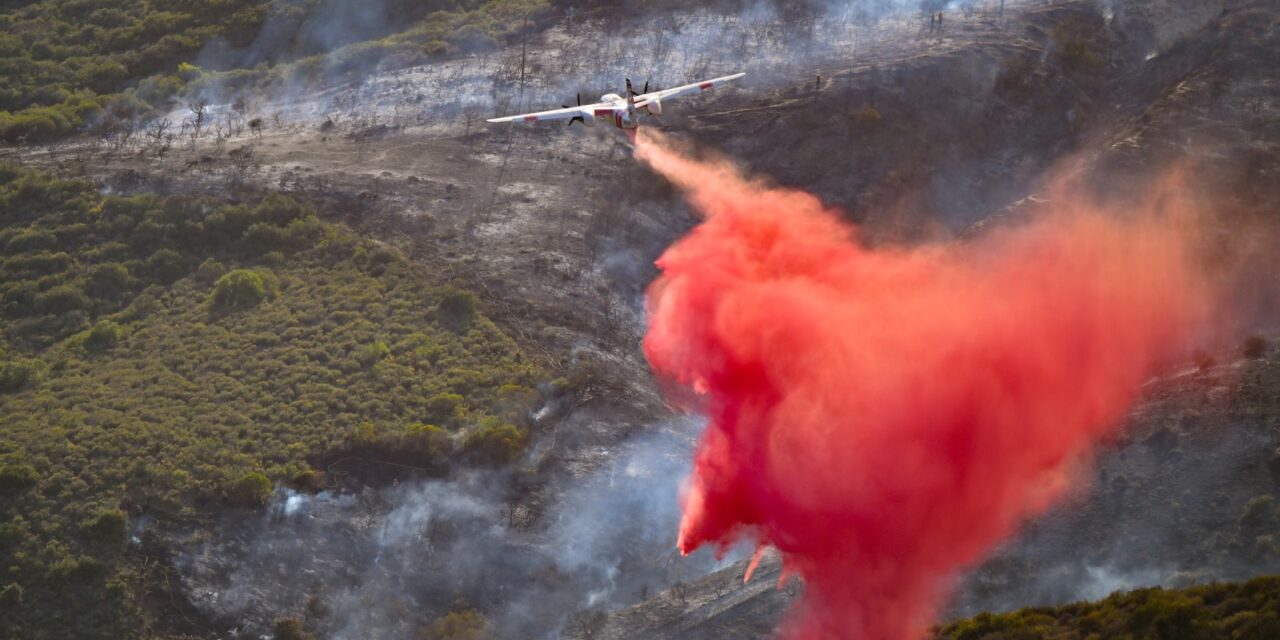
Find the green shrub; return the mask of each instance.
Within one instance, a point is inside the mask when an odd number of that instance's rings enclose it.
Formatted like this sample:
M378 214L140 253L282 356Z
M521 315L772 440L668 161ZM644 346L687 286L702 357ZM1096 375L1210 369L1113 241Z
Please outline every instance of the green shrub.
M455 289L448 289L442 296L437 308L437 312L442 325L451 330L464 333L470 326L476 316L477 308L477 300L471 292Z
M969 619L958 622L949 629L946 637L950 640L978 640L1001 633L1016 626L1013 616L1009 614L995 614L984 612Z
M483 615L474 609L465 609L458 611L453 611L437 619L420 631L417 637L421 640L490 640L495 638L491 627Z
M368 368L379 362L390 355L390 349L385 342L379 341L362 347L356 354L356 359L363 367Z
M524 430L514 425L492 419L487 421L467 436L464 445L465 450L479 461L490 464L506 464L515 460L523 451L527 436Z
M37 472L32 466L24 464L5 464L0 466L0 494L12 494L27 490L35 486L38 480Z
M12 236L5 244L5 252L11 255L51 250L58 247L57 236L45 229L30 229Z
M1274 640L1280 637L1280 614L1274 611L1266 611L1259 614L1252 615L1242 621L1231 637L1234 640Z
M66 558L54 564L51 568L50 573L56 579L65 582L83 584L96 582L107 575L108 569L106 565L98 559L86 556L76 558Z
M109 509L100 512L95 516L82 523L82 530L92 541L104 543L123 543L127 530L127 516L121 509Z
M256 306L267 297L267 287L265 279L258 272L247 269L236 269L226 274L216 281L210 301L214 308L224 310L248 309Z
M92 303L81 287L74 284L63 284L37 294L34 302L37 309L45 314L61 314L79 310L87 310L92 307Z
M101 353L114 347L119 343L124 331L120 325L110 320L103 320L94 325L83 341L84 346L87 350L97 353Z
M246 231L243 238L244 250L251 255L260 255L283 249L289 249L289 238L285 229L266 223L261 222L251 225Z
M274 491L270 479L260 472L249 472L234 482L228 487L227 494L228 501L234 505L246 507L260 507L266 505Z
M151 255L147 262L148 270L156 280L164 284L170 284L184 277L189 272L189 265L179 252L169 249L160 249Z
M445 424L463 416L465 412L465 399L460 395L448 393L442 393L431 397L426 404L426 416L429 421L441 424Z
M0 591L0 604L9 607L14 607L18 606L22 603L24 595L24 590L22 586L12 582L5 585Z
M124 265L117 263L107 263L96 266L90 270L86 291L91 295L97 298L113 299L117 297L128 289L130 276L128 269Z
M24 389L34 381L39 370L38 361L21 359L0 361L0 393L13 393Z
M285 227L296 220L300 220L314 215L314 210L285 195L276 193L270 195L259 204L253 211L253 216L257 219L274 226Z
M228 272L222 263L213 258L208 258L198 267L195 273L195 279L204 284L211 285Z
M448 454L452 448L452 442L448 432L439 426L417 423L406 428L403 443L404 448L416 453L432 458L440 458Z

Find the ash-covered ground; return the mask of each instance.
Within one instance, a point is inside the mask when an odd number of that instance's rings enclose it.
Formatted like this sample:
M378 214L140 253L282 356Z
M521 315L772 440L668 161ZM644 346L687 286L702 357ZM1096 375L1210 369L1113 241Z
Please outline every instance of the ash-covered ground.
M264 632L276 617L297 616L324 638L403 637L460 601L483 610L504 637L766 637L799 587L774 590L779 567L769 560L751 584L741 585L742 565L673 554L679 490L699 423L671 418L637 348L644 327L642 291L654 274L652 260L693 222L670 188L634 164L620 134L604 128L488 126L483 118L586 101L620 88L624 77L662 87L743 70L750 75L732 87L670 105L651 123L842 208L878 243L948 239L1037 210L1044 181L1065 171L1081 171L1107 196L1124 197L1131 181L1180 161L1190 162L1227 209L1272 217L1280 188L1280 89L1275 78L1280 7L1258 0L1030 0L950 4L938 28L911 3L888 3L875 16L844 11L838 1L810 14L699 9L626 18L567 17L523 45L402 68L371 68L356 81L242 97L209 90L207 120L197 136L189 108L170 114L175 139L85 140L21 152L23 161L91 177L113 191L253 193L276 188L319 202L326 212L439 268L484 296L487 311L555 366L592 381L574 406L549 409L528 458L513 471L424 480L409 474L358 473L317 496L280 491L267 512L219 514L198 527L150 524L143 536L166 548L182 577L181 591L215 635ZM1238 577L1280 569L1280 558L1240 521L1249 500L1274 490L1268 465L1277 441L1276 354L1242 361L1227 346L1217 362L1154 386L1127 439L1104 456L1093 484L1006 547L960 586L954 614L1096 597L1122 587ZM1255 309L1266 318L1275 273L1260 274Z

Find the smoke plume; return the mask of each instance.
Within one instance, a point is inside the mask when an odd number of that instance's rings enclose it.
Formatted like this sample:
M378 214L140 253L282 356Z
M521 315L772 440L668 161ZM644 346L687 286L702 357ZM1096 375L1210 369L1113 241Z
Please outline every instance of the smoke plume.
M1197 266L1189 207L1164 191L1146 207L1117 213L1060 193L1058 211L966 242L911 248L870 248L859 241L859 231L813 196L744 177L727 162L693 160L647 130L640 137L636 155L682 190L703 222L660 257L661 278L649 290L646 354L656 373L693 389L709 421L685 492L679 546L683 552L745 540L780 550L788 573L805 579L806 597L782 628L784 637L895 640L917 637L934 618L958 572L974 564L1069 487L1097 443L1116 429L1147 379L1163 364L1184 355L1188 342L1209 322L1210 287Z

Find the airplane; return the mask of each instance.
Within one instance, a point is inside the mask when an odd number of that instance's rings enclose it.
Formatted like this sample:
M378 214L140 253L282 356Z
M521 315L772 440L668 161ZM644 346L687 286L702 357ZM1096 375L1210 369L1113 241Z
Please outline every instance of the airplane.
M611 93L603 95L598 103L582 105L580 93L577 106L564 105L561 109L489 119L489 123L530 122L568 119L571 127L575 122L593 127L597 120L610 122L633 138L639 125L639 112L657 115L662 114L662 101L679 96L706 91L726 82L745 77L744 72L669 89L648 92L647 81L643 92L635 93L630 79L626 79L627 98Z

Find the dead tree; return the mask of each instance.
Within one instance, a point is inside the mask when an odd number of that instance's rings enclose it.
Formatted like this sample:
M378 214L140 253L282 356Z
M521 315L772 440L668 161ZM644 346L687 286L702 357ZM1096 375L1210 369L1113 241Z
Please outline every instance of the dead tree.
M464 138L468 138L472 127L480 115L480 107L474 103L469 103L463 107L462 113L464 121Z
M145 127L144 132L150 143L150 147L155 156L162 161L172 143L173 137L170 131L173 122L167 118L154 118L149 120Z
M233 149L228 152L228 156L236 175L237 181L242 180L247 173L254 167L255 159L254 149L248 145Z
M202 97L189 102L187 106L192 115L191 121L192 125L192 132L191 145L193 150L204 126L207 114L208 101Z
M229 136L229 132L223 124L218 122L214 122L213 129L215 136L215 143L218 149L222 149L225 145L226 141Z
M689 586L682 581L678 581L671 586L670 591L673 600L681 606L687 605Z
M248 110L248 106L246 101L243 96L237 96L230 106L233 112L242 118L244 118Z
M108 117L103 127L103 138L109 145L112 151L119 153L129 146L137 131L136 121L130 116L113 115Z

